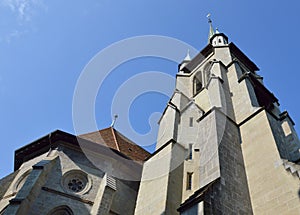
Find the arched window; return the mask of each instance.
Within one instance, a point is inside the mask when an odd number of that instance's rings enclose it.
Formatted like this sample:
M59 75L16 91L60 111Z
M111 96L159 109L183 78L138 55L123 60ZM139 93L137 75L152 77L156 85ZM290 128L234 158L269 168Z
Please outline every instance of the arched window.
M16 193L17 192L22 188L32 169L30 169L28 170L21 175L14 184L13 191L14 192Z
M195 95L201 91L203 87L202 80L202 75L200 70L194 77L193 82L193 91L194 95Z
M53 209L47 214L49 215L73 215L73 213L71 209L67 206L63 205L65 206L60 206Z
M211 71L213 63L214 62L210 61L204 66L203 71L198 71L195 75L193 79L193 94L195 95L199 93L205 86L206 88L208 84L211 77Z
M211 61L207 63L204 67L204 77L205 85L207 86L209 81L211 77L211 71L212 63Z

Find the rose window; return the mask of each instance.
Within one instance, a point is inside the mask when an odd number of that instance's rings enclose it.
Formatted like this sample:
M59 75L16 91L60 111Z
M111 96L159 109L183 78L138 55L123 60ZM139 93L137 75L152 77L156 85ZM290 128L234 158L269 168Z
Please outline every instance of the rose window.
M65 191L74 193L83 194L88 191L91 186L91 181L86 173L80 170L71 170L63 175L62 182L62 187L63 187Z

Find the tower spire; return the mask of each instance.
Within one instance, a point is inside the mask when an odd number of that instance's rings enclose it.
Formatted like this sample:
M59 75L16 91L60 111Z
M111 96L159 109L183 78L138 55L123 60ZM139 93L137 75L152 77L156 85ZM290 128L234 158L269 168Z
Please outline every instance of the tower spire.
M208 43L214 46L214 47L227 45L228 43L228 38L224 33L220 33L217 27L215 31L212 25L211 14L209 14L207 15L209 26L209 30Z
M207 16L209 25L209 30L208 43L210 42L210 38L213 37L214 33L215 35L215 32L212 25L211 15L210 12Z
M179 63L178 72L183 73L182 69L191 61L190 52L189 48L187 51L187 53L184 59L181 63L180 65Z

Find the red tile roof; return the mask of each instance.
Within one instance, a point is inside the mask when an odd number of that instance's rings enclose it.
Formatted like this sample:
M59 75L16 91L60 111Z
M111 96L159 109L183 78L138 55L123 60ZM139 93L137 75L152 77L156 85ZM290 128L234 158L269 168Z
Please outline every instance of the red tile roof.
M147 159L151 154L147 151L130 140L123 135L112 127L111 127L97 131L85 134L80 135L78 136L82 138L102 145L105 145L120 152L129 158L133 160L139 161L143 161Z

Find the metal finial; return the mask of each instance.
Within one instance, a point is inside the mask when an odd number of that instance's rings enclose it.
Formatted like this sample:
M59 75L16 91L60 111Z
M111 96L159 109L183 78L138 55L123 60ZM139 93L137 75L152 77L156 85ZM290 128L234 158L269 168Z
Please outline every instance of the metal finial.
M209 30L208 43L210 43L210 38L213 37L214 33L215 34L212 24L211 16L210 12L207 16L210 29Z
M212 22L211 18L211 14L209 13L207 14L208 22L211 23Z
M116 115L115 113L114 118L112 122L111 127L113 128L115 124L118 117L117 113Z

